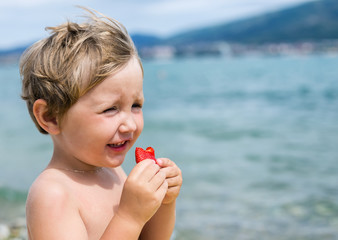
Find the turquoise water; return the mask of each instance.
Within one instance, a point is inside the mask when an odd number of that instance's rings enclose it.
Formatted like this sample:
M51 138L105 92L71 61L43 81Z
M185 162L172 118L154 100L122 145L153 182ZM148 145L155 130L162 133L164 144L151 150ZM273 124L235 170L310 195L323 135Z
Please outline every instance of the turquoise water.
M153 145L158 155L170 157L181 167L184 175L184 185L178 200L176 240L257 239L291 240L298 239L338 239L338 56L318 56L296 57L285 57L206 58L151 61L144 62L145 76L144 90L146 99L144 110L145 128L137 144L141 146ZM0 176L0 222L23 216L25 196L30 184L47 163L52 150L51 142L48 137L39 134L30 120L24 104L20 99L20 82L16 65L0 65L0 162L2 170ZM124 164L125 170L130 171L134 163L133 154L129 153Z

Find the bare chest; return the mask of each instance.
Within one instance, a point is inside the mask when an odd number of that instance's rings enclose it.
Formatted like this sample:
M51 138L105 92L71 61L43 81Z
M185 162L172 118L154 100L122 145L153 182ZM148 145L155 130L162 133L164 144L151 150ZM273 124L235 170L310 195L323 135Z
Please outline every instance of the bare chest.
M123 184L115 184L109 187L95 186L84 186L77 192L76 196L78 204L79 209L79 213L86 228L88 235L89 239L99 239L105 230L110 221L114 215L119 205L121 195L123 187Z

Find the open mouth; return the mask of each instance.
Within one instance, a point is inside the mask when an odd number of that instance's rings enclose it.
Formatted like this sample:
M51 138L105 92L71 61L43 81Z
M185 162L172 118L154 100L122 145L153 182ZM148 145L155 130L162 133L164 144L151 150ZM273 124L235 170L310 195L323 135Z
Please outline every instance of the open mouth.
M115 149L119 149L125 147L128 141L124 141L122 142L121 142L113 144L108 144L108 146Z

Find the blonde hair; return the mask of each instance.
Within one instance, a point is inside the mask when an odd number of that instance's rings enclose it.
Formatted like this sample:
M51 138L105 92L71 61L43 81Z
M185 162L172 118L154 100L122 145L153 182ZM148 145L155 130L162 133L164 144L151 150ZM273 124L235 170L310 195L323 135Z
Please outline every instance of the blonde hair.
M64 115L71 106L82 96L91 89L101 82L107 77L122 67L135 55L139 60L137 52L132 40L124 26L115 20L107 17L100 13L91 11L85 8L81 7L89 13L87 22L80 24L68 21L67 23L54 27L47 27L46 30L50 30L51 34L48 38L38 41L25 51L20 60L20 72L22 80L22 98L26 101L29 112L35 124L41 133L48 134L45 130L40 127L33 114L33 104L38 99L42 99L46 101L48 106L47 116L61 120Z

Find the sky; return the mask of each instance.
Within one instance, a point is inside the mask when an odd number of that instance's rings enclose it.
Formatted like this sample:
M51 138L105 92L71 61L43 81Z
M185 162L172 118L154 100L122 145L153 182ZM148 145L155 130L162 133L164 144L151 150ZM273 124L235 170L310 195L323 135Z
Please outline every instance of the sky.
M58 25L68 20L76 21L78 22L83 20L82 16L84 12L75 5L79 5L94 9L121 22L128 29L129 33L140 33L156 35L162 37L168 36L185 31L232 21L277 10L313 0L119 0L121 1L113 0L0 0L0 49L4 49L13 48L26 45L48 36L45 27Z

